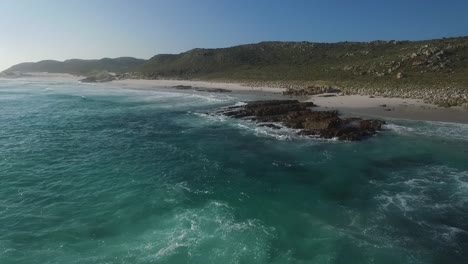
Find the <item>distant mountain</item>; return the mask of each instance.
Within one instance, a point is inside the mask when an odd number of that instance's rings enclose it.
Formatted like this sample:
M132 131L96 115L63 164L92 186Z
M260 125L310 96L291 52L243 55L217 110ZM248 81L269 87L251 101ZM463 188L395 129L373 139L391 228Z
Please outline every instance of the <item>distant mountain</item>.
M32 72L66 73L70 74L89 76L90 75L105 71L120 73L136 71L141 67L145 60L128 57L122 57L113 59L105 58L98 60L85 60L75 59L67 60L63 62L51 60L46 60L33 63L22 63L15 65L4 71L5 72L19 72L23 73Z

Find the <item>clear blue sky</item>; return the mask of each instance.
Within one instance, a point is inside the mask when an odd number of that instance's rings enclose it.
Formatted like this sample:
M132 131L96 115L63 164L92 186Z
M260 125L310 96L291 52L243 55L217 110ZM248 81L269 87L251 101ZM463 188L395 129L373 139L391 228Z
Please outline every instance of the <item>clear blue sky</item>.
M391 1L375 0L182 0L13 0L0 0L0 71L19 62L47 59L92 58L127 56L147 58L159 53L177 53L197 47L222 47L268 40L321 42L387 40L415 40L468 35L468 0L395 0Z

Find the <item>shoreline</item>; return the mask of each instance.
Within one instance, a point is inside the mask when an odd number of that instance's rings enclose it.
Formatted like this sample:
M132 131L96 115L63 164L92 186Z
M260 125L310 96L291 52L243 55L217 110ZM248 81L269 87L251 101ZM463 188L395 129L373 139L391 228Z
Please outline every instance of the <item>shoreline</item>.
M388 119L396 119L424 121L446 122L468 124L468 112L461 107L454 107L446 108L431 104L425 103L421 99L374 97L359 95L331 95L331 97L324 97L324 95L298 96L284 96L280 93L287 90L285 88L263 87L254 87L239 83L235 83L183 80L150 80L129 79L125 80L116 80L109 83L120 88L149 90L160 88L172 88L173 86L182 85L214 89L218 88L230 90L234 93L241 94L248 94L266 97L270 99L297 99L301 101L311 101L320 106L316 109L328 110L337 109L345 115L361 116Z
M344 96L327 97L313 96L308 96L307 100L316 103L320 108L328 110L332 109L336 109L344 113L348 114L378 118L413 120L457 123L468 124L468 111L460 107L454 107L446 108L431 104L425 103L421 99L373 97L358 95L346 95Z
M287 89L281 88L277 88L265 86L261 86L257 87L249 86L239 83L217 82L204 81L194 80L156 80L134 79L127 79L123 80L115 80L108 83L124 88L150 89L155 88L171 88L175 86L188 86L204 88L215 89L224 89L229 90L233 92L255 92L275 94L280 94Z
M230 90L232 94L244 94L253 95L267 99L297 99L303 101L311 101L318 105L318 109L328 110L335 109L340 111L345 115L350 114L360 116L379 118L428 121L459 123L468 124L468 111L460 107L454 107L446 108L431 104L425 103L419 99L378 97L374 97L359 95L342 95L330 94L328 98L326 94L319 95L299 96L283 96L281 93L287 89L283 88L277 88L265 86L250 86L246 84L238 83L219 82L192 80L156 80L134 79L126 79L95 84L100 85L109 85L117 88L143 90L151 90L161 88L171 88L180 85L212 89L223 89ZM67 74L60 74L34 73L32 76L17 78L14 80L65 81L79 81L81 77Z

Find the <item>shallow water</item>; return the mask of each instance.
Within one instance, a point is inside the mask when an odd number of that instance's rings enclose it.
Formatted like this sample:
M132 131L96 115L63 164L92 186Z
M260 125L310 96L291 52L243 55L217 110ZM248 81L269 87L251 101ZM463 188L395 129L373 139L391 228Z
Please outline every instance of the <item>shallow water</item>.
M254 99L250 96L171 91L167 89L151 91L127 90L109 86L72 83L56 83L0 80L0 263L465 263L468 256L468 125L392 120L385 131L367 141L355 143L301 138L288 129L275 130L257 127L249 122L205 114L220 107Z

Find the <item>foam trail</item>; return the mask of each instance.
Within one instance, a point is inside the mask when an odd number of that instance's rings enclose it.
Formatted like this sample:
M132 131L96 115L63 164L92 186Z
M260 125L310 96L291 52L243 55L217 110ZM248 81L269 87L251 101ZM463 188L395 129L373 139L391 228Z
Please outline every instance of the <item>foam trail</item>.
M412 121L414 122L396 123L389 123L383 127L397 134L402 135L417 135L431 137L436 137L459 140L463 140L468 141L468 124L452 123L443 122L425 121Z

